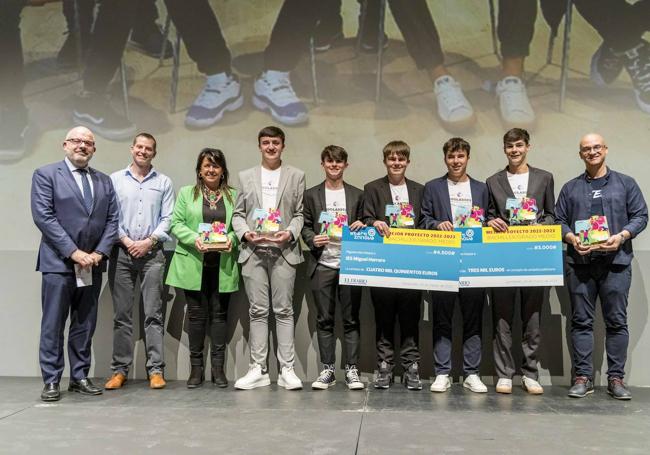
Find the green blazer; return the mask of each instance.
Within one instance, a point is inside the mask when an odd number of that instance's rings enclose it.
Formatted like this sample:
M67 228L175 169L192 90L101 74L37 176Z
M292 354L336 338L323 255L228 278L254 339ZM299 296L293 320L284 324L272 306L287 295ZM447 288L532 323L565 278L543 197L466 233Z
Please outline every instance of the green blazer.
M194 201L193 196L194 185L181 187L175 204L171 224L171 233L177 238L178 242L165 281L167 285L189 290L200 290L203 270L203 254L197 251L194 245L198 232L198 225L203 222L203 200L201 196ZM222 252L220 256L219 277L219 292L236 292L239 287L239 267L237 261L237 247L238 241L231 225L234 201L236 200L236 190L230 190L232 203L227 197L223 197L226 210L226 218L225 222L228 236L232 243L231 253Z

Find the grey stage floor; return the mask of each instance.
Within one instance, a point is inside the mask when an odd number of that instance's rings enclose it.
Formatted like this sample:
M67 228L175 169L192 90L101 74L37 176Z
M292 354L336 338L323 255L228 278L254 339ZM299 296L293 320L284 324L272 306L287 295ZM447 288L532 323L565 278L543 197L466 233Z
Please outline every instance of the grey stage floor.
M447 394L431 394L427 387L419 392L410 392L398 384L386 392L369 389L362 392L350 392L341 384L327 391L306 390L291 392L273 386L251 391L214 388L209 382L197 390L187 390L183 381L172 381L165 390L150 391L144 381L131 381L123 390L107 392L100 397L86 397L65 392L61 401L53 404L41 403L38 399L41 383L35 378L0 378L0 453L69 454L119 453L196 454L208 453L239 454L341 454L406 453L449 454L572 454L595 453L650 454L650 389L632 388L634 399L629 402L616 402L600 387L592 396L579 400L566 398L566 387L547 387L545 395L533 397L518 389L510 396L496 394L492 387L487 395L472 394L457 384Z

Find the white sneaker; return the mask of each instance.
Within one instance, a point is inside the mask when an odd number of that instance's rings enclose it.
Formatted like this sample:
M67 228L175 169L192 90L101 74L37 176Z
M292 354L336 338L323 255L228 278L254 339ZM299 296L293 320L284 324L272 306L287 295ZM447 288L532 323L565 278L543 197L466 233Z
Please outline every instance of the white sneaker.
M249 369L246 375L237 380L234 385L235 389L246 390L254 389L255 388L270 385L270 379L268 373L262 371L262 366L258 364L253 364Z
M511 379L503 378L499 378L496 387L496 392L498 393L507 394L511 394L512 392L512 381Z
M254 86L253 104L258 109L265 111L269 111L274 119L286 125L294 125L303 123L308 120L308 114L306 106L300 100L297 96L292 87L288 72L284 72L267 70L255 81Z
M463 387L468 389L473 392L478 393L487 393L487 388L480 378L477 374L469 374L465 379L463 383Z
M538 395L543 394L544 390L540 383L534 379L523 376L522 379L522 388L530 394L534 395Z
M535 121L535 114L528 98L525 85L519 77L513 76L508 76L498 82L496 88L496 92L499 102L500 111L503 122L509 127L531 127Z
M234 111L243 106L243 98L239 82L235 77L224 72L213 75L208 76L204 87L190 108L186 116L185 121L186 126L193 128L203 128L211 126L221 120L226 111Z
M295 390L302 389L303 386L301 380L297 376L294 371L293 367L282 367L280 376L278 378L278 386L284 387L287 390Z
M451 130L458 130L470 127L475 123L476 119L474 111L471 105L463 93L460 85L452 76L446 75L438 78L434 81L434 92L436 97L438 114L441 121L445 127Z
M451 386L451 380L449 379L449 375L445 374L440 374L436 376L436 377L433 383L431 384L430 389L431 392L439 392L437 393L446 392Z

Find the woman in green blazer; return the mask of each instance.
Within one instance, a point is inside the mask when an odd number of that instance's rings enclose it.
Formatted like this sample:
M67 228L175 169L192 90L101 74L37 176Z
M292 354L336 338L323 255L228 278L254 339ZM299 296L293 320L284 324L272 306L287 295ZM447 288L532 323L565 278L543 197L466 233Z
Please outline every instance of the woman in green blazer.
M178 241L165 283L184 290L186 300L189 325L188 329L191 370L187 383L187 388L196 388L204 382L203 348L207 325L211 340L212 382L221 387L228 386L224 370L228 307L231 293L238 290L239 278L236 249L237 239L232 229L231 220L237 191L228 185L228 171L224 154L218 149L205 148L199 154L196 165L196 184L180 188L172 216L171 231ZM221 251L209 250L198 230L200 223L224 222L227 239L226 249Z

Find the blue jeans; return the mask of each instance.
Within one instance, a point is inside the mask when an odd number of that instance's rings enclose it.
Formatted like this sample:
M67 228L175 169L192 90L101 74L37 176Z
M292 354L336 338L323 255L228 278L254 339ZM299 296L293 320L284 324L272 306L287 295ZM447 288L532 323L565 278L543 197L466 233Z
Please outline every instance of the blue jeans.
M623 378L629 339L627 316L628 295L631 283L631 265L615 265L604 262L593 262L589 264L568 264L566 268L566 278L572 306L572 316L571 335L573 347L573 360L575 375L593 378L593 323L596 306L596 300L599 296L606 329L606 347L608 367L607 374L608 378Z

